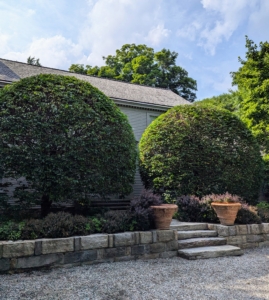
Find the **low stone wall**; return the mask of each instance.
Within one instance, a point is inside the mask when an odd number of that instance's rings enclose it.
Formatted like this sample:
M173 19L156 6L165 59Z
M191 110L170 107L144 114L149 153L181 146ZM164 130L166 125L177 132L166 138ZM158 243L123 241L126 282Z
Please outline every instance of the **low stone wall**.
M0 272L11 272L48 267L68 266L85 264L119 261L123 261L139 259L166 258L177 256L178 242L177 230L154 230L156 231L134 232L128 232L113 234L95 234L87 236L70 237L66 238L46 239L31 240L11 242L0 242Z
M241 248L241 249L252 248L256 247L269 246L269 223L263 223L261 224L240 225L228 226L213 224L208 224L208 228L212 230L216 230L218 232L218 236L227 238L227 244L237 246Z

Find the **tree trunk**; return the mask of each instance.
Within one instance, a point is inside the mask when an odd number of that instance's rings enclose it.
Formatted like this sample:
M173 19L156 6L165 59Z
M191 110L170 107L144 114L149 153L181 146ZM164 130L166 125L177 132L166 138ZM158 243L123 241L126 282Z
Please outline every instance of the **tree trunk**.
M43 195L41 201L41 216L43 217L47 216L50 211L51 206L52 202L49 198L49 196L47 195Z

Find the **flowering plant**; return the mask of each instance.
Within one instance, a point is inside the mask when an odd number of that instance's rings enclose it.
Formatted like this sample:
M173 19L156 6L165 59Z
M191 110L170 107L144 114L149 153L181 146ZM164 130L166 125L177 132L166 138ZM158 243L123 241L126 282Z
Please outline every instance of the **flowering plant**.
M202 198L202 200L206 202L210 202L229 203L241 203L243 202L241 198L239 196L230 194L231 193L226 192L225 194L213 194L207 195Z

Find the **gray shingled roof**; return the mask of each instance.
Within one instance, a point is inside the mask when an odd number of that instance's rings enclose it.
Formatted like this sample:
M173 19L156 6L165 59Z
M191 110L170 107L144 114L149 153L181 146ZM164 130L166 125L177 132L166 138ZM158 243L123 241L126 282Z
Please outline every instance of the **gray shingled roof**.
M167 89L157 88L134 84L124 82L120 81L85 75L73 73L67 71L44 67L35 66L24 63L7 60L0 58L0 79L14 81L23 78L41 74L54 74L68 76L74 76L79 79L86 81L90 83L111 98L150 104L170 107L183 104L191 104L189 102L173 92Z
M11 81L17 80L21 78L17 75L7 66L0 60L0 80Z

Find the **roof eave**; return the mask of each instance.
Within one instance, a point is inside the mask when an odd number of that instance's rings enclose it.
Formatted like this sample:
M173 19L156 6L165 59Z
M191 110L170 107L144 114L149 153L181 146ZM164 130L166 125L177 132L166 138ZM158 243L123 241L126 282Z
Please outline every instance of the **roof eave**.
M0 88L4 87L4 86L12 83L12 81L1 80L0 78Z
M151 103L141 102L130 100L118 98L112 97L110 97L117 105L122 106L137 108L147 109L161 111L166 111L171 108L174 106L163 105L155 104Z

